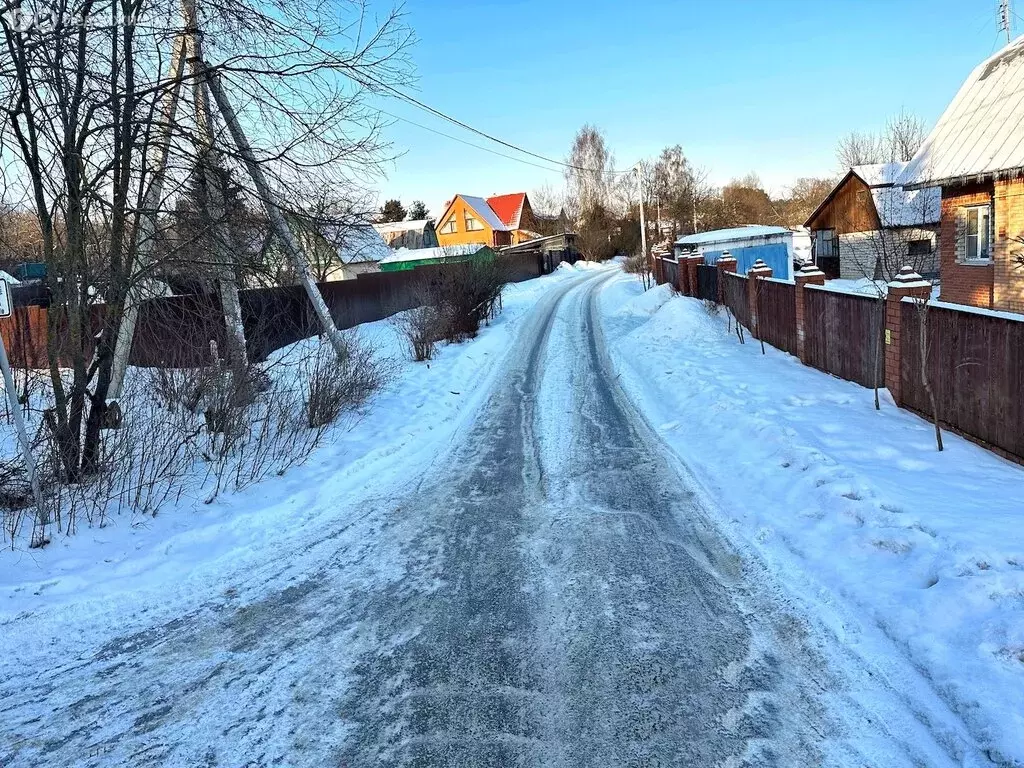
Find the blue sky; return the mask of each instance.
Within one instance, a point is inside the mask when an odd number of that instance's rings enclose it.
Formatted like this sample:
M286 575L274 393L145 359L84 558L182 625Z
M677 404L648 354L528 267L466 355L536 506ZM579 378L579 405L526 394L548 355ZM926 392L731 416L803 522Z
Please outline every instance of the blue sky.
M771 191L780 192L799 176L828 174L835 169L834 148L839 137L851 130L880 130L888 117L905 107L933 124L972 68L1004 43L996 27L997 0L720 0L713 2L650 0L547 0L486 0L470 3L447 0L409 0L404 7L419 40L410 53L419 79L413 95L443 111L542 155L564 158L577 129L588 121L602 128L621 168L677 142L718 184L754 171ZM546 181L560 186L561 174L502 159L398 121L386 133L401 154L380 185L381 198L424 199L434 216L453 193L481 194L534 190ZM380 106L397 115L477 143L482 141L413 108L389 100ZM1016 17L1016 32L1024 32L1024 20Z

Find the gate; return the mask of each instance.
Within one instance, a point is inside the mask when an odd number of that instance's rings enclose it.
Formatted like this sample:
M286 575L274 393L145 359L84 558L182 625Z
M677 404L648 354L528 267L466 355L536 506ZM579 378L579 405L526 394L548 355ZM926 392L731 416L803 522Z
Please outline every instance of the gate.
M698 298L718 302L718 271L717 267L704 265L697 266Z

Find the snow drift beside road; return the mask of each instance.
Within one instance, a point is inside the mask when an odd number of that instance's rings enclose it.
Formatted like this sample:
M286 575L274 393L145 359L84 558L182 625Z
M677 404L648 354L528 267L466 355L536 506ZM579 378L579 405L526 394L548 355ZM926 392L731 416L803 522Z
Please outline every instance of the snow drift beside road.
M933 690L961 716L993 758L1024 764L1024 470L948 432L945 453L936 452L930 424L885 400L881 412L873 410L872 391L801 365L797 359L769 347L764 357L756 341L742 345L727 332L725 316L711 316L698 300L680 297L663 302L659 289L643 294L637 279L622 275L605 289L602 304L612 357L624 387L671 448L700 475L712 479L711 491L731 516L726 522L732 536L755 550L807 606L807 613L830 617L831 629L859 654L884 660L883 646L894 642L929 679ZM632 308L657 304L661 308L648 319Z
M581 274L573 269L506 287L501 315L469 342L441 347L431 363L413 363L393 322L385 320L357 327L353 330L396 364L395 378L387 390L376 395L352 430L339 430L302 466L205 506L200 499L184 498L155 517L113 516L105 528L89 528L83 524L74 537L54 533L52 544L40 550L0 550L0 624L19 613L55 607L75 612L111 611L123 621L123 610L110 603L118 593L133 593L129 603L148 606L147 610L171 610L171 602L196 602L198 594L214 594L249 562L259 562L263 553L278 551L284 537L316 538L323 522L338 511L329 500L361 494L372 477L375 486L401 481L433 456L469 414L511 342L518 323L549 289ZM0 451L14 451L12 429L0 431ZM273 354L275 359L289 356L291 346ZM309 338L295 346L308 347L322 342ZM160 597L142 600L143 591Z

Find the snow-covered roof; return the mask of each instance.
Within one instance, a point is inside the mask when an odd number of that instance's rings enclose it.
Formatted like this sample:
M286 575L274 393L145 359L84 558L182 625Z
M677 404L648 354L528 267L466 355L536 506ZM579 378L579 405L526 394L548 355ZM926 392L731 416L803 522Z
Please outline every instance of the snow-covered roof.
M791 234L792 230L779 226L755 225L747 225L743 226L705 232L680 237L674 242L678 245L696 245L743 240L752 238Z
M375 228L367 224L347 226L338 233L329 235L332 242L336 245L339 261L344 264L349 264L381 261L393 252Z
M0 281L6 282L12 285L20 284L20 281L8 273L0 269Z
M481 197L462 195L457 195L470 207L482 218L483 218L491 229L497 231L510 231L510 229L501 219L498 215L491 207L487 200Z
M877 213L883 227L907 227L939 224L941 216L941 188L937 187L909 190L899 186L876 187L871 190Z
M423 219L419 220L414 220L395 222L377 223L373 225L374 229L379 233L383 235L406 232L411 231L422 232L428 224L432 223L433 219Z
M452 245L428 248L412 249L402 248L396 251L388 249L390 254L379 260L381 264L430 259L439 259L466 256L477 253L484 246L467 244L465 245Z
M894 184L906 167L908 163L895 161L885 163L854 166L850 169L870 187L874 187Z
M1024 36L1021 36L977 67L970 75L899 179L900 184L916 186L935 185L961 180L1000 176L1011 176L1024 173L1024 105Z

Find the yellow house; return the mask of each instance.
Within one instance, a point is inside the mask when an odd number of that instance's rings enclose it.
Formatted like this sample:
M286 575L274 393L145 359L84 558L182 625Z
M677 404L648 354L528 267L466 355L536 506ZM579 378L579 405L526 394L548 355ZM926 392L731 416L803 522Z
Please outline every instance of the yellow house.
M436 232L440 246L476 244L492 247L512 245L512 228L507 225L484 198L465 195L456 195L448 204L443 214L439 217Z

